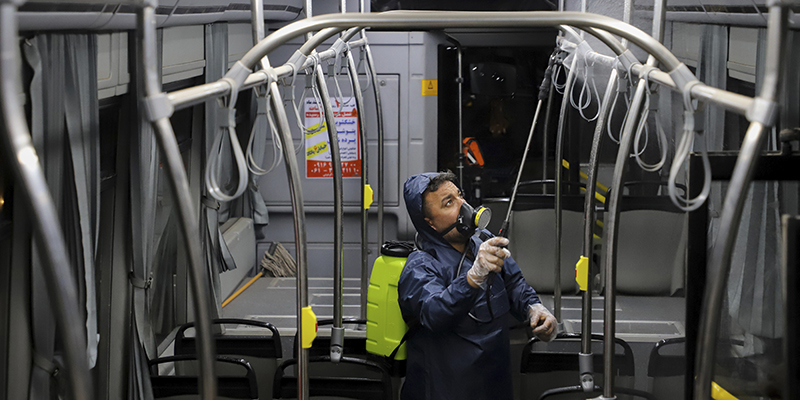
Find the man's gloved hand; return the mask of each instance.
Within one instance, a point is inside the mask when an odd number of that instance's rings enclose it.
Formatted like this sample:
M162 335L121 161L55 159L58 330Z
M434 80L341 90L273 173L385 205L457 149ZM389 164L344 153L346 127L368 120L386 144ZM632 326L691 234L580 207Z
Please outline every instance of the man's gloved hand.
M493 237L480 245L477 257L467 275L476 285L483 286L489 272L501 272L506 258L510 257L510 253L507 249L499 247L508 245L508 239L501 237Z
M551 341L555 338L557 331L557 323L556 318L540 303L529 306L529 313L531 327L533 328L533 334L541 340L547 342Z

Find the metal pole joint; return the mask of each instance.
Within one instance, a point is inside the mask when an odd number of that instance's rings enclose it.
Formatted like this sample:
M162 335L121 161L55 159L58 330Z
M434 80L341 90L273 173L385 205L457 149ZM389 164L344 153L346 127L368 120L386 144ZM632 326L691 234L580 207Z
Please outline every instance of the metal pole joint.
M336 363L340 362L342 355L343 351L344 329L343 327L333 327L331 331L331 343L330 352L331 362Z
M293 74L295 74L301 69L302 69L309 57L305 54L298 50L287 60L286 65L291 66L293 70Z
M677 89L682 93L685 99L691 97L691 88L697 84L702 84L684 63L680 63L677 67L668 73L668 74L672 79L675 84Z
M579 353L579 368L581 376L581 386L584 392L587 393L594 391L593 368L593 355L591 354Z
M253 71L245 65L240 60L235 63L225 75L222 79L228 82L231 86L231 94L238 93L239 89L247 78Z
M617 56L620 66L621 70L618 75L621 77L625 76L629 79L631 79L627 76L633 66L637 64L641 64L640 62L632 52L629 48L621 54ZM622 72L626 72L623 76Z
M758 122L767 127L773 126L778 115L779 107L777 102L759 97L756 97L752 103L752 106L747 110L746 117L750 122Z
M149 122L154 122L162 118L169 118L174 113L174 107L170 101L166 93L162 92L155 95L148 96L143 100L145 112Z

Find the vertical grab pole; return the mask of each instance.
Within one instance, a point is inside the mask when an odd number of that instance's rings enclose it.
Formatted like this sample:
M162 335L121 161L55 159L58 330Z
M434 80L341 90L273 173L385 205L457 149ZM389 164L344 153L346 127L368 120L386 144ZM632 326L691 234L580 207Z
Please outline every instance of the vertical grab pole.
M640 79L630 106L622 133L611 184L612 190L608 205L609 209L606 236L606 254L605 265L606 269L604 315L604 375L603 398L615 398L613 369L615 349L615 319L616 256L619 230L620 204L624 188L624 176L633 140L633 133L637 125L647 84L644 79ZM657 0L654 5L653 37L660 42L663 38L665 14L665 0ZM658 65L655 57L649 56L646 65L652 67Z
M141 58L139 62L143 77L147 115L153 126L158 144L165 162L168 180L173 195L178 205L177 212L184 239L185 250L190 261L189 273L191 282L199 348L200 368L203 378L199 380L201 398L210 400L217 397L217 383L214 371L215 350L211 331L209 289L199 241L200 235L197 215L194 209L188 180L176 138L169 119L172 108L158 80L157 63L157 49L155 8L151 3L137 10L137 44Z
M369 79L371 79L376 105L376 116L378 139L378 149L377 162L378 166L377 187L377 194L374 198L378 205L377 218L377 239L378 255L380 255L380 249L384 240L384 233L383 229L384 223L384 170L384 149L383 145L384 139L383 115L381 106L380 93L377 80L377 73L374 68L374 62L372 56L371 49L367 40L366 32L362 29L361 36L364 41L363 50L363 54L366 59L369 72L364 72L370 74ZM359 13L366 13L365 4L365 0L360 0L359 5ZM366 318L365 311L366 299L362 305L362 319ZM366 297L366 289L361 295Z
M251 22L253 41L254 44L264 38L265 34L265 30L263 10L263 0L251 0Z
M579 361L581 376L581 382L584 392L592 391L594 387L592 353L591 345L592 303L592 283L591 261L593 257L593 231L595 224L595 194L597 186L597 173L599 165L599 156L606 125L606 118L611 118L610 112L611 104L614 100L612 93L616 91L615 87L618 83L619 77L617 70L613 69L610 74L609 79L596 124L590 153L589 168L587 175L587 187L584 205L584 249L583 254L587 259L589 265L586 269L586 289L583 294L582 303L582 328L581 333L582 341L581 352L579 356ZM633 0L626 0L624 4L623 19L629 24L632 18ZM627 47L627 40L623 38L622 45Z
M766 135L767 128L773 124L777 107L775 103L782 66L781 54L784 48L787 28L788 2L772 1L770 5L767 32L767 50L762 88L754 104L754 109L747 116L751 122L744 139L727 191L720 221L720 228L717 242L712 251L708 272L709 278L705 290L696 364L695 398L706 398L711 392L711 384L715 359L715 344L719 327L719 314L731 265L733 249L745 201Z
M562 196L562 173L563 143L564 129L566 121L566 115L570 100L569 99L576 76L575 70L577 65L578 57L576 53L573 58L565 86L560 113L556 141L555 170L555 200L556 230L554 280L554 315L558 322L561 323L561 298L560 275L561 264L562 210L561 198ZM579 166L571 166L575 169Z
M307 19L312 17L313 15L313 4L312 6L313 1L311 0L304 0L304 9L306 16ZM305 34L305 37L306 41L310 40L314 33L310 31Z
M367 188L369 183L368 178L368 160L366 126L364 103L357 71L355 63L350 50L346 54L349 73L353 89L357 112L358 126L358 134L360 139L361 169L361 198L359 204L361 204L360 210L361 214L361 277L360 275L361 288L367 287L368 278L368 221ZM366 293L362 293L362 300L366 300ZM361 307L362 313L365 314L367 308ZM362 315L362 319L366 319L366 315Z
M0 122L3 126L0 142L8 161L6 165L14 171L15 180L31 210L35 236L42 254L46 284L50 293L50 302L55 315L65 354L65 365L73 399L93 399L93 390L86 357L86 339L82 328L84 324L79 307L76 283L70 270L65 240L60 228L54 203L48 188L42 168L33 146L23 110L18 98L20 77L18 66L17 7L24 1L0 1L0 103L2 107Z
M279 129L278 138L281 142L287 174L293 213L294 232L297 249L297 305L296 309L298 330L297 339L301 344L305 339L305 333L302 328L303 309L308 307L307 242L304 203L301 185L301 180L288 120L277 84L274 80L269 87L273 113ZM298 399L307 400L309 396L308 385L308 364L309 350L298 344L296 357L298 361L297 376L297 386Z
M584 206L584 243L583 256L589 258L588 262L591 266L595 220L595 208L596 177L598 168L601 145L605 130L606 121L613 98L613 94L616 90L618 77L616 69L612 69L596 123L590 155L589 166L587 174L587 185ZM591 270L590 266L586 271L587 275L586 280L587 286L583 292L582 307L581 334L582 341L581 352L579 356L579 362L581 369L581 383L585 392L594 390L591 339L592 307Z
M378 239L378 255L383 242L384 232L385 171L385 151L384 147L385 135L385 131L380 90L380 86L371 49L367 41L367 36L365 31L361 31L361 35L364 40L364 50L366 55L367 65L371 77L376 107L376 116L378 139L378 153L377 157L378 173L378 185L376 198L378 205L377 221ZM361 283L361 311L360 315L361 319L366 319L366 305L367 301L368 273L367 269L362 266Z
M319 89L330 146L333 178L334 200L334 304L333 311L334 321L338 328L332 331L330 354L333 362L337 362L342 350L341 345L336 345L336 339L342 339L339 343L343 342L342 318L343 276L342 270L343 244L343 205L342 170L337 129L335 121L335 117L325 79L321 65L317 64L316 69L316 75L317 85Z

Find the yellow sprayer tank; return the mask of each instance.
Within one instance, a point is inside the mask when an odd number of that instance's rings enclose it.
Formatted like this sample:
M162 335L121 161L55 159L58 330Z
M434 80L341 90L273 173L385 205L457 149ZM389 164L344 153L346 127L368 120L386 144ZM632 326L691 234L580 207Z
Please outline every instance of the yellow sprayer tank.
M408 256L413 250L413 244L406 242L389 241L383 244L381 248L381 256L376 259L371 275L367 298L367 315L366 350L371 353L387 357L391 354L400 343L408 328L402 317L398 302L398 281ZM406 347L404 343L395 356L394 360L406 360Z

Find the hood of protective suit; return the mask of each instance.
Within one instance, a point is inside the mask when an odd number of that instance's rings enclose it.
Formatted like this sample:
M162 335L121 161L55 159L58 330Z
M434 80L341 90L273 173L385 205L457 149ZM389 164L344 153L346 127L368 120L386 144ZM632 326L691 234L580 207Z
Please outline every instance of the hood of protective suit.
M442 245L450 246L443 236L432 228L425 220L423 209L423 193L428 186L432 178L440 174L438 173L424 173L409 177L404 185L404 198L408 213L414 225L422 240L421 242L423 249L426 241Z

